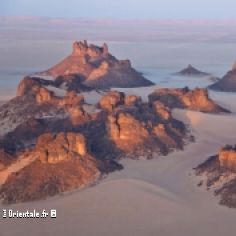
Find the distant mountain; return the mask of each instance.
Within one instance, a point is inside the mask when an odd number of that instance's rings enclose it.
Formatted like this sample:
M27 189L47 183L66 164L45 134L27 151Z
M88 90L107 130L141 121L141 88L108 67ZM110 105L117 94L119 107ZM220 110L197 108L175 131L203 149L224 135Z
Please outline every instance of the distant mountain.
M44 72L38 73L41 75L53 76L55 78L59 76L77 75L79 77L83 80L83 84L91 88L96 89L107 89L113 87L139 87L150 86L154 84L154 83L144 78L142 74L133 69L129 60L119 60L110 54L106 43L105 42L101 48L97 46L92 44L88 45L86 40L83 42L74 42L72 54L67 57L59 63L51 68Z
M229 92L236 92L236 63L235 63L232 69L224 75L222 79L221 79L217 82L209 86L210 89L215 90Z
M190 64L189 63L188 67L176 73L174 73L174 75L189 76L206 76L211 74L204 72L203 72L195 68Z

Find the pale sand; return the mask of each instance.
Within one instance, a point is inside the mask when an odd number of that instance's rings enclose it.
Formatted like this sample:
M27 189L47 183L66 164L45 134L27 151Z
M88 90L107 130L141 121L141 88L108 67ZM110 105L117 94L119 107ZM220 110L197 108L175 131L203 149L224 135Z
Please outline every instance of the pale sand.
M174 115L189 124L196 138L196 142L186 146L185 150L174 152L167 156L148 161L139 161L123 160L124 170L110 174L107 178L95 186L60 197L51 198L45 201L14 205L9 207L16 210L37 209L57 209L57 219L16 220L8 219L0 219L0 235L28 235L31 231L33 236L42 235L55 235L60 236L69 235L92 236L181 236L189 235L194 236L235 236L236 226L235 222L236 214L236 209L229 209L218 204L218 199L214 197L212 192L208 192L196 186L196 179L192 172L192 168L203 162L211 155L216 154L219 148L226 144L236 144L236 115L212 115L195 112L175 110ZM228 106L232 106L232 100L224 100Z

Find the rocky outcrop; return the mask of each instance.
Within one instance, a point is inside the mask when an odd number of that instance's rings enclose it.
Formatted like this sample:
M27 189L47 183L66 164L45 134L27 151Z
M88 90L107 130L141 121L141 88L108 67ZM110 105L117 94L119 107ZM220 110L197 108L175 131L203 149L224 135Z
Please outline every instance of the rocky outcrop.
M221 78L223 79L221 79L215 83L209 86L209 89L220 91L229 92L236 92L236 63L232 66L234 67Z
M112 171L121 169L122 166L111 160L99 160L90 154L87 141L84 135L79 133L70 132L68 133L59 133L54 135L50 133L42 134L38 139L35 147L22 153L25 157L23 158L36 157L35 161L17 172L11 174L1 188L0 193L4 203L13 203L37 200L79 188L84 187L95 182L105 173Z
M166 106L170 108L177 108L188 109L197 111L213 113L224 112L228 112L227 110L223 108L218 105L212 100L210 99L208 95L208 91L206 89L198 88L191 90L187 87L182 89L168 89L170 88L162 89L158 89L151 94L149 96L149 101L151 102L155 101L159 101L161 102Z
M211 75L205 72L203 72L195 68L194 68L190 63L187 68L184 69L179 72L178 72L173 75L188 76L206 76Z
M229 207L236 208L236 187L235 189L236 183L236 147L230 146L226 146L220 150L218 155L210 157L209 159L195 169L196 176L204 176L203 180L200 181L199 186L206 185L208 189L213 189L215 194L220 197L220 203Z
M95 89L105 89L113 87L134 87L149 86L154 84L145 78L139 73L132 68L129 60L119 60L110 54L107 44L105 44L101 47L96 46L92 44L90 45L86 42L74 42L73 47L72 54L70 55L61 62L50 69L39 74L48 75L55 77L64 77L63 81L65 82L69 80L68 75L72 74L78 77L77 80L81 81L84 86ZM75 80L68 85L75 89L77 85L76 84Z
M173 148L181 148L184 142L183 141L186 131L184 125L173 118L169 109L165 108L164 104L155 101L149 104L143 103L141 98L137 96L126 96L124 93L113 91L102 97L99 103L99 107L105 110L108 116L107 127L109 137L118 148L122 151L124 156L128 156L132 158L138 158L142 156L146 158L151 158L154 153L159 153L166 154Z

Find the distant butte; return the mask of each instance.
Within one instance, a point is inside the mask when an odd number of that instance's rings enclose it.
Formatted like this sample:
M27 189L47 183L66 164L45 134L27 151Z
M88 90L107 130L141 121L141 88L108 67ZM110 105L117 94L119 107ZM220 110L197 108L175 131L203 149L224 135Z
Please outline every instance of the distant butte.
M112 87L142 87L154 85L154 83L143 77L143 75L132 68L130 60L119 60L109 53L108 45L105 42L102 47L97 46L92 44L88 45L87 41L82 42L73 42L73 49L71 54L63 60L51 68L46 71L39 73L39 75L53 76L55 79L59 76L66 81L67 80L66 76L71 75L75 75L81 79L79 80L83 80L83 85L87 86L93 89L108 89Z
M236 92L236 64L235 62L231 70L226 73L226 75L224 75L222 79L221 79L217 82L209 86L210 89L219 91L232 92Z
M206 76L211 74L204 72L203 72L195 68L190 64L189 63L188 67L176 73L174 73L174 75L189 76Z

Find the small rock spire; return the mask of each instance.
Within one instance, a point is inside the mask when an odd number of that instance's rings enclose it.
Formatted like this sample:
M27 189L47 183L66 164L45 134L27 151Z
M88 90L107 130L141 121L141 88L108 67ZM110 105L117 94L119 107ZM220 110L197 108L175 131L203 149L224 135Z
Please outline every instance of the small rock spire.
M108 55L109 53L109 51L108 46L105 42L102 47L103 53L103 55Z

